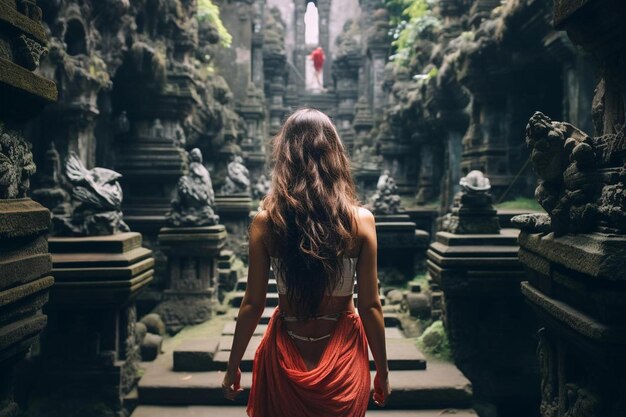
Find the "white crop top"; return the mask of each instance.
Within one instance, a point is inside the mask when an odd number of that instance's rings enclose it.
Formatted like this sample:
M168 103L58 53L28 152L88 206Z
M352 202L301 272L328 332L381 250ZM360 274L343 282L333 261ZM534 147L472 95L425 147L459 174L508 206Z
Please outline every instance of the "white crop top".
M354 292L355 276L358 257L349 258L348 256L343 258L343 266L341 279L331 295L334 296L345 296L352 295ZM279 294L286 294L287 290L285 281L280 268L280 259L271 256L271 266L274 272L277 284L277 290Z

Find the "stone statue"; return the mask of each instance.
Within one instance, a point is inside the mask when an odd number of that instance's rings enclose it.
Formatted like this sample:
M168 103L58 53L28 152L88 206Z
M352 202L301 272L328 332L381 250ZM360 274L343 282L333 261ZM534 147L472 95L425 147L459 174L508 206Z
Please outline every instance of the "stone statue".
M381 214L388 215L397 214L402 210L400 209L401 201L400 197L397 193L397 186L394 178L390 175L389 170L384 170L377 183L377 189L370 199L370 206L374 213L375 214Z
M88 170L75 153L71 152L66 162L66 175L73 187L72 192L73 212L71 217L59 216L53 217L53 225L56 235L77 236L92 236L107 235L131 231L123 220L121 205L123 196L122 189L118 181L122 175L109 169L98 167Z
M225 183L221 190L223 194L227 195L246 194L250 194L250 183L249 172L243 163L242 156L236 155L227 167L227 174L225 179Z
M593 230L597 224L599 215L597 200L600 188L599 177L596 171L598 167L597 154L601 152L596 149L596 145L590 137L577 128L567 123L553 121L538 111L530 119L526 129L526 143L531 153L530 157L540 183L535 191L535 198L550 216L552 229L557 236L572 232L587 232Z
M261 174L256 182L253 187L252 192L254 198L260 200L266 196L269 191L271 185L271 181L263 174Z
M488 178L486 178L482 172L478 170L471 170L465 177L461 178L459 183L463 191L469 193L484 193L488 192L491 188L490 182Z
M443 217L441 230L456 234L499 234L500 228L496 210L492 204L492 197L489 191L491 187L489 179L479 170L472 170L464 177L459 181L462 191L455 196L454 204L452 212Z
M62 176L60 155L55 147L54 142L51 142L45 156L41 171L40 179L38 182L39 187L31 192L32 198L50 210L53 214L60 215L68 215L71 213L69 193L63 187L61 181Z
M164 128L159 118L156 118L153 123L152 130L152 135L156 138L160 138L158 139L164 138Z
M171 203L171 210L166 215L166 222L168 226L183 227L195 227L216 225L219 221L219 216L214 213L213 207L215 203L212 183L209 172L203 164L203 159L201 151L196 147L189 152L189 174L181 177L178 183L176 196Z
M29 144L23 140L18 132L6 128L0 123L0 199L24 198L30 186L30 176L34 174L36 170Z

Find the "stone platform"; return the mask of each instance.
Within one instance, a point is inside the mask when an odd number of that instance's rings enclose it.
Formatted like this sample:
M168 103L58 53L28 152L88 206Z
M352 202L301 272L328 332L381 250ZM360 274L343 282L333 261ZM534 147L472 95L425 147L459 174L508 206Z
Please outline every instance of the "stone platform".
M136 397L132 402L138 405L131 417L161 416L187 417L214 412L224 416L244 416L252 376L251 371L254 354L268 325L259 323L241 362L243 392L234 403L223 398L221 383L231 347L237 310L232 308L225 316L219 316L206 323L184 331L171 341L169 351L154 362L146 364L145 372L139 383ZM386 333L389 364L391 368L390 379L393 391L392 396L385 410L379 410L372 402L367 415L380 416L415 416L432 417L449 413L464 417L477 416L470 408L472 401L472 388L470 383L453 364L427 359L416 347L413 340L405 338L398 325L399 321L393 314L389 314L385 329ZM267 323L274 309L268 306L263 314L262 323ZM370 355L370 363L373 370L373 362ZM276 292L267 295L277 296Z
M245 406L187 406L185 407L139 406L132 415L132 417L206 417L210 416L231 417L246 417L246 411ZM374 409L367 412L365 416L378 417L438 417L450 415L456 417L475 417L478 415L472 410L458 410L454 409L436 410L398 410Z

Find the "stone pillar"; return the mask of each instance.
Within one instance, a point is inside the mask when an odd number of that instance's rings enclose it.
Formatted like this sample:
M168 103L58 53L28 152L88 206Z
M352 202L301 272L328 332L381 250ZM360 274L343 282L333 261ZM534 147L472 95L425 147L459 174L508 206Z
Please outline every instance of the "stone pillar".
M597 136L593 138L568 123L555 122L538 112L532 117L527 128L526 142L531 151L531 157L539 182L535 195L550 217L529 216L518 217L515 222L522 227L519 258L527 270L528 282L522 283L522 292L536 313L540 323L538 352L541 375L541 416L565 417L574 415L616 417L626 414L626 331L624 325L626 306L626 271L623 266L626 261L626 223L624 214L626 181L623 128L626 115L624 78L626 49L626 5L621 2L601 0L587 0L574 3L558 0L554 2L554 21L558 29L566 30L572 41L588 51L599 63L601 77L597 86L591 111Z
M159 246L168 259L168 267L169 279L168 288L164 291L162 303L155 310L162 318L169 332L177 332L187 325L199 324L211 318L217 299L217 259L226 240L227 233L223 225L198 227L168 227L162 228L159 234Z
M395 181L386 169L378 180L376 191L371 197L369 205L375 216L378 244L378 266L380 279L383 284L403 284L413 279L416 272L422 269L426 249L429 243L429 233L416 228L416 224L410 220L409 216L403 212Z
M32 345L46 326L47 318L41 311L48 298L48 292L54 281L51 275L51 257L48 250L47 236L51 213L44 207L28 198L29 178L35 171L30 145L25 139L23 133L23 123L35 116L47 104L57 100L57 89L53 82L32 72L38 67L41 55L47 52L46 46L48 39L41 21L41 9L32 2L20 2L19 10L14 2L1 2L0 7L0 110L0 415L11 417L18 415L19 408L14 399L14 368L28 353Z
M323 68L323 84L326 89L332 82L331 67L332 69L332 56L330 52L330 37L329 32L330 22L331 0L317 0L318 15L319 23L318 25L319 29L319 44L324 51L326 57Z
M305 25L304 18L306 11L306 2L302 0L294 0L294 11L295 15L294 26L294 33L295 39L292 62L299 74L294 77L290 77L290 82L296 85L298 91L305 91L305 85L306 63L306 58L309 52L305 44ZM293 71L290 67L290 72Z
M337 99L336 125L344 144L349 152L352 153L355 137L355 132L352 123L355 116L356 106L358 95L359 69L362 63L361 52L356 37L358 34L358 26L349 20L344 27L342 33L338 39L337 44L339 52L332 64L332 73ZM331 72L325 70L324 74Z
M493 207L488 182L472 181L467 178L479 179L483 175L475 171L461 180L463 190L457 198L457 204L444 220L444 230L437 233L427 253L427 268L434 285L433 295L437 294L437 288L443 292L443 319L450 341L455 363L472 382L478 410L486 415L519 416L537 416L539 386L538 371L534 356L535 340L533 336L535 322L519 291L520 282L524 279L524 272L517 258L517 229L500 230L496 211Z
M264 99L263 92L255 87L254 82L248 85L246 100L238 107L238 112L244 120L247 127L246 131L247 133L246 137L241 144L241 148L247 167L249 167L252 178L257 178L265 173L266 152L265 145L265 131L264 126L265 114L263 105Z
M68 416L91 415L97 416L105 410L115 416L123 416L123 399L134 387L139 378L140 344L135 332L136 317L135 298L154 278L152 251L143 247L140 233L128 232L104 236L82 237L50 237L54 273L56 281L51 291L50 301L46 310L50 318L49 328L42 337L40 354L35 358L36 376L32 376L36 399L30 402L29 409L37 415L47 415L52 404L65 410Z
M133 93L128 96L151 97L147 102L131 104L134 100L139 100L139 97L129 98L127 112L132 125L128 135L118 137L119 146L116 155L116 169L123 175L122 182L126 195L124 205L125 217L133 229L147 234L151 239L155 239L159 229L164 225L165 214L169 208L178 178L187 171L187 162L183 146L185 142L185 134L181 124L183 119L190 114L195 103L191 91L193 81L188 74L169 75L168 89L144 91L141 87Z

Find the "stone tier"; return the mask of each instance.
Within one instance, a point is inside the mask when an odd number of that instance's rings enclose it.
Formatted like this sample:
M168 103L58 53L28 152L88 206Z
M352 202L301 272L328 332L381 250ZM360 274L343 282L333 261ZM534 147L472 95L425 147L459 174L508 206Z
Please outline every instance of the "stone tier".
M159 246L168 259L168 287L164 292L162 301L155 310L162 318L168 330L174 332L181 330L184 326L201 323L209 319L212 315L217 299L217 258L226 241L227 233L223 225L200 227L174 227L162 228L159 234Z
M51 275L52 264L46 239L50 217L49 210L29 199L17 199L13 200L0 200L0 371L10 380L10 367L16 361L24 357L47 323L47 317L42 312L42 307L48 300L49 290L55 281ZM0 391L6 390L4 375L0 380ZM2 405L0 414L4 413Z
M496 408L498 415L517 416L536 416L539 404L538 389L539 378L535 355L535 322L519 291L520 284L526 277L517 257L518 249L517 241L518 229L503 229L500 234L462 235L439 231L427 254L427 267L432 280L443 293L443 318L453 351L453 356L456 364L472 382L475 389L476 400L485 406Z
M53 272L56 278L56 283L52 290L51 306L66 308L70 305L80 308L102 308L101 303L122 306L134 299L138 292L152 281L154 261L151 250L141 247L142 239L139 233L130 232L107 236L85 237L50 237L50 251L52 252Z
M129 232L108 236L86 237L50 237L50 249L52 253L53 271L57 279L51 290L50 301L46 309L49 319L48 329L42 336L40 352L32 360L33 371L38 368L37 378L32 381L33 412L44 413L36 408L51 402L63 404L69 416L90 415L98 410L108 410L113 415L122 412L123 398L133 388L138 377L138 364L140 360L140 348L135 331L136 313L134 301L138 294L152 281L154 260L151 251L143 247L140 233Z
M393 268L398 270L403 276L403 280L407 282L410 281L418 270L423 269L423 265L426 250L430 242L430 236L428 232L416 228L416 224L410 220L409 216L405 214L400 214L396 215L376 215L376 228L378 244L378 268Z
M589 414L615 417L624 415L625 378L626 362L623 354L626 347L626 329L623 319L626 308L626 271L623 267L626 242L626 237L596 233L581 235L569 235L556 238L551 234L531 234L523 231L520 236L520 259L528 273L528 282L522 283L522 293L537 315L540 324L538 353L542 380L542 409L564 411L552 415L564 416L584 403Z

